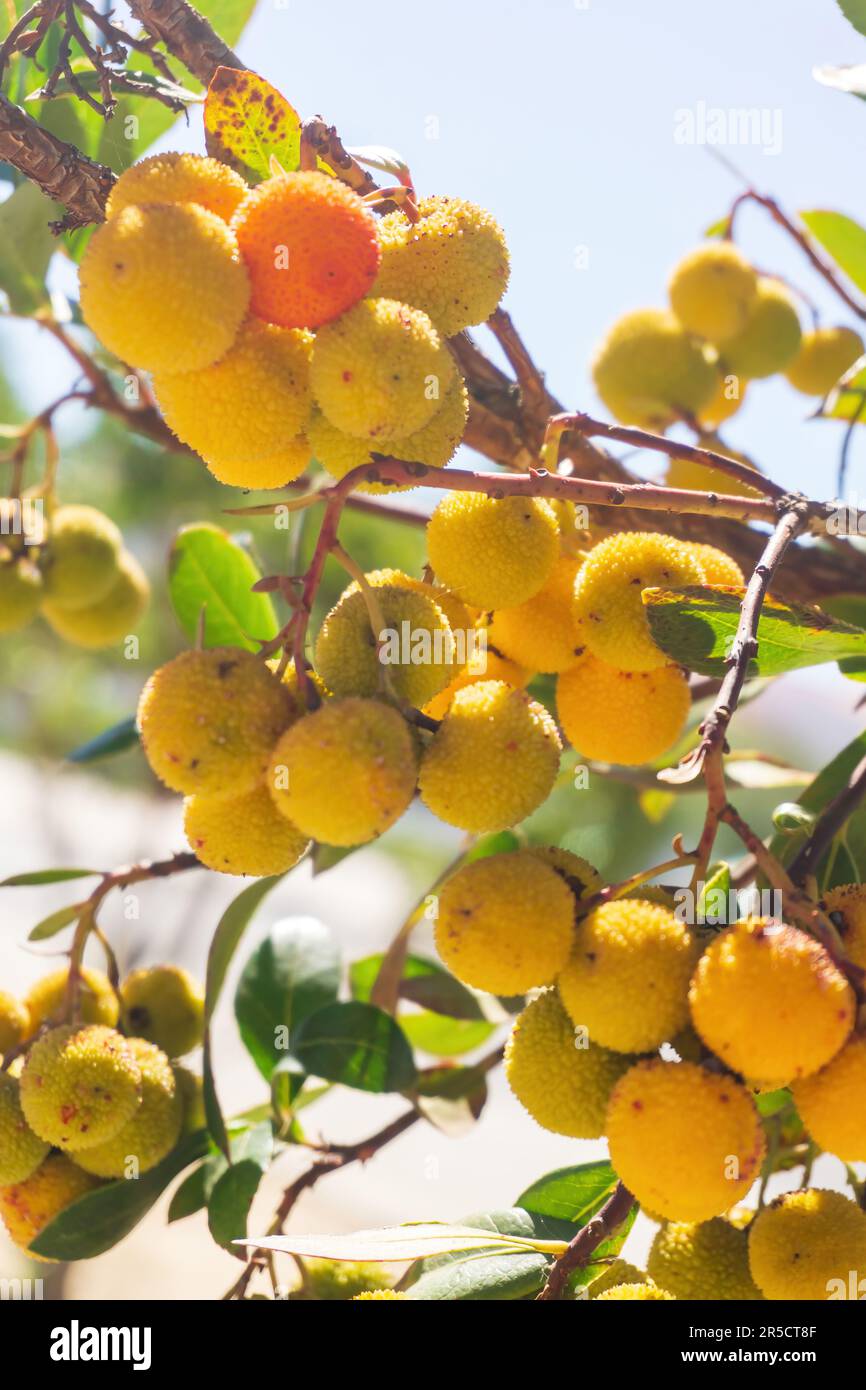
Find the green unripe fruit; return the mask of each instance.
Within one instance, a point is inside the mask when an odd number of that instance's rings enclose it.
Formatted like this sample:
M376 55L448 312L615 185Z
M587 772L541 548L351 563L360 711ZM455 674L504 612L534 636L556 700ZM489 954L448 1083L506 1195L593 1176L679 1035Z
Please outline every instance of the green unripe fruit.
M28 625L37 614L43 595L43 579L38 567L26 557L14 558L10 557L0 560L0 634L20 631Z
M860 358L864 351L863 340L856 331L844 327L817 328L803 335L799 351L785 373L787 379L791 386L806 395L823 397L828 394L848 369Z
M156 966L132 972L122 983L120 990L124 1026L129 1033L155 1044L171 1057L183 1056L202 1042L204 1023L204 994L194 980L183 968L172 966Z
M149 582L141 566L130 552L122 551L118 559L115 577L107 592L97 601L74 609L62 607L58 604L46 601L43 607L43 615L53 630L66 641L86 649L97 650L109 646L134 633L148 603L150 592Z
M719 1216L703 1223L669 1222L661 1226L654 1239L647 1261L647 1272L654 1282L681 1300L719 1301L732 1300L758 1300L763 1297L750 1276L748 1256L748 1234Z
M21 1105L28 1124L44 1141L73 1152L96 1146L111 1138L131 1119L140 1103L141 1071L126 1041L117 1031L98 1025L67 1025L52 1030L32 1045L21 1076Z
M23 1182L32 1175L49 1152L49 1144L37 1136L28 1126L20 1104L20 1082L5 1072L0 1072L0 1186Z
M169 1060L158 1047L140 1038L129 1038L128 1046L141 1072L141 1103L129 1121L111 1138L76 1155L76 1162L88 1172L103 1178L136 1177L154 1167L174 1148L181 1131L183 1116L183 1101Z
M82 505L71 505L58 508L50 522L44 574L45 597L61 609L77 609L95 603L105 596L115 580L122 542L121 533L113 521L95 508Z
M761 379L785 370L797 355L801 342L801 328L795 305L788 290L777 281L762 277L758 283L757 294L745 325L739 333L725 341L720 351L724 366L736 374L748 379Z
M26 1006L8 992L0 990L0 1056L18 1045L26 1035L29 1027L29 1016Z
M78 1013L83 1023L101 1024L113 1029L117 1024L119 1016L117 996L108 978L103 972L85 965L81 970L78 991ZM69 969L63 967L42 977L31 986L24 1001L28 1016L27 1037L35 1036L42 1024L55 1020L63 1006L69 984Z
M720 343L738 333L745 325L756 294L758 278L754 270L739 250L729 240L706 243L689 254L675 267L668 285L671 308L684 328L715 343Z
M615 323L595 354L592 369L596 389L606 407L621 423L662 431L684 413L697 416L714 395L717 380L716 369L702 347L681 325L672 313L661 310L647 309L630 312Z

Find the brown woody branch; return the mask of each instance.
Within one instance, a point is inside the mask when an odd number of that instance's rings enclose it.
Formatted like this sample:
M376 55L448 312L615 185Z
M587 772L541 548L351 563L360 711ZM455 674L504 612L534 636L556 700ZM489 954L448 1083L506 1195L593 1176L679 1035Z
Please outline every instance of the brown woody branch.
M105 203L116 177L109 168L90 159L73 146L50 133L0 93L0 159L12 165L38 186L47 196L67 209L65 216L51 226L53 231L62 232L103 220Z
M206 88L218 67L243 68L244 64L214 30L208 21L185 0L129 0L129 9L149 33L159 40Z
M587 1265L594 1251L619 1228L628 1217L636 1199L620 1181L611 1196L596 1216L583 1227L569 1244L566 1250L551 1266L547 1281L536 1301L555 1301L560 1299L566 1291L569 1277L572 1272Z

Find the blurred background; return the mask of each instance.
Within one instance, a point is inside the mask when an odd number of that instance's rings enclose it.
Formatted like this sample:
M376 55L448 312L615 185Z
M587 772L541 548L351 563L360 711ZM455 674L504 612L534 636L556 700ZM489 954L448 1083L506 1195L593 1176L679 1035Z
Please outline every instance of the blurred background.
M814 80L815 65L866 61L866 46L830 0L729 0L724 9L676 0L478 0L417 7L390 0L331 0L318 8L292 0L262 0L237 47L242 59L281 89L304 117L320 111L350 145L390 145L407 160L419 191L465 196L491 209L506 230L514 268L505 304L556 394L571 408L599 411L588 374L592 349L612 320L630 308L664 303L669 269L728 208L743 184L718 155L790 210L826 207L864 219L857 186L866 117L861 103ZM195 459L168 455L112 421L70 403L58 413L60 500L91 502L116 519L155 587L137 659L77 651L39 625L0 641L0 764L4 812L0 875L59 865L110 867L183 849L179 799L160 791L137 749L81 769L65 761L70 750L131 713L148 672L185 646L166 595L166 556L178 526L205 519L241 534L267 573L309 553L310 527L277 533L268 517L243 524L223 512L246 498L218 484ZM458 1218L476 1209L510 1205L529 1182L549 1170L595 1156L603 1146L558 1139L535 1126L494 1075L487 1110L470 1134L456 1141L420 1125L365 1167L332 1176L301 1202L293 1218L298 1229L336 1230L425 1217ZM459 848L460 838L417 808L381 841L315 879L303 864L265 900L237 966L269 925L281 917L314 914L335 931L348 960L384 948L413 904ZM620 877L666 857L674 832L693 838L702 800L690 795L639 802L630 788L595 777L579 792L569 777L526 827L529 836L583 853L607 876ZM55 1289L73 1297L211 1298L236 1278L238 1263L210 1242L203 1215L167 1228L162 1204L129 1239L102 1258L53 1275ZM829 668L788 676L743 710L734 723L734 745L765 750L807 772L819 768L858 731L860 687ZM123 968L172 958L201 976L213 927L241 882L196 872L112 901L104 921ZM811 403L777 380L758 384L723 436L781 482L823 497L833 495L843 424L809 419ZM74 384L77 370L65 352L34 324L0 316L0 424L25 421ZM17 991L50 966L65 937L35 948L24 944L31 925L70 898L62 885L0 893L0 987ZM802 287L828 323L845 321L827 289L763 212L745 208L737 237L754 262ZM424 531L412 524L348 514L340 538L363 568L389 565L420 573ZM238 1041L227 989L216 1029L216 1068L226 1113L264 1100L264 1085ZM349 1141L375 1130L402 1107L399 1101L340 1090L309 1115L328 1140ZM751 140L710 146L701 135L715 112L756 111ZM155 147L204 151L200 108L192 106ZM295 1161L289 1155L262 1186L250 1230L262 1230ZM765 834L773 806L799 792L740 792L739 808ZM866 491L866 445L857 438L849 474L854 493ZM57 255L50 271L55 291L74 293L74 268ZM320 602L329 605L344 585L340 573L329 571ZM652 478L659 460L631 456L629 467ZM626 1252L639 1256L649 1227L639 1222ZM0 1274L16 1266L0 1234ZM432 499L419 492L402 504L427 511ZM463 449L462 466L487 466ZM495 343L480 329L477 338L495 356Z

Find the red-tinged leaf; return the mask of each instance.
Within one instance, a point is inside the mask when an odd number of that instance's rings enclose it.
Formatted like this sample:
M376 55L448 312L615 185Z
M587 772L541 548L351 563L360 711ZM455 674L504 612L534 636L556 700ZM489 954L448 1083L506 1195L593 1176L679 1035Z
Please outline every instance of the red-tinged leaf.
M297 112L276 88L252 72L222 66L217 68L208 90L204 112L206 147L209 154L232 167L253 185L271 176L271 158L275 159L284 171L291 172L299 168L301 123Z

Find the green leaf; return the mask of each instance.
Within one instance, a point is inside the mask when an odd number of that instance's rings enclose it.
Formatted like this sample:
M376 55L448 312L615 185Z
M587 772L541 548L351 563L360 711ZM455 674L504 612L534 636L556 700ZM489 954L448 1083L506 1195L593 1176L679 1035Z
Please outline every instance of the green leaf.
M424 1008L457 1019L484 1021L485 1015L477 996L458 981L437 962L415 955L408 955L405 961L399 996ZM366 1002L369 998L384 959L384 954L377 954L353 963L350 968L350 984L353 997Z
M709 906L710 915L715 919L718 917L717 906L720 896L726 905L732 882L731 877L730 865L722 861L714 870L703 886L698 900L696 917L699 922L703 920ZM722 920L727 920L726 912Z
M838 5L845 17L860 34L866 35L866 0L837 0Z
M456 1138L470 1129L480 1116L487 1102L488 1092L486 1074L480 1067L444 1066L421 1073L414 1101L426 1119L441 1131Z
M414 1083L416 1075L411 1049L403 1032L392 1017L370 1004L354 1001L328 1005L308 1017L297 1032L293 1046L294 1054L307 1073L327 1080L369 1092L404 1091Z
M795 804L816 818L832 799L846 786L851 775L859 763L866 755L866 732L862 732L821 770ZM837 863L834 848L830 849L818 867L818 881L822 892L839 883L852 882L854 877L866 878L866 807L861 806L848 821L845 831L845 839L850 863L843 858ZM770 851L784 864L789 864L808 839L808 823L799 835L778 831L770 842ZM852 876L851 863L856 867L856 873Z
M125 751L139 743L139 736L135 717L132 716L107 729L67 755L67 761L80 764L86 763Z
M400 1025L412 1047L438 1057L460 1056L484 1044L495 1031L495 1025L484 1020L478 1021L449 1018L431 1011L424 1011L417 1013L402 1013L399 1017Z
M852 283L866 292L866 230L860 224L844 214L825 210L812 210L800 212L800 218L814 237L824 248Z
M792 1096L789 1089L779 1089L773 1091L755 1095L755 1104L760 1114L765 1118L779 1113L792 1103Z
M679 590L649 589L644 592L645 609L654 641L675 661L689 669L710 676L722 676L727 668L727 657L738 625L742 590L688 587ZM787 605L768 597L764 603L758 629L759 651L747 670L749 676L768 676L849 657L866 658L866 632L807 606Z
M12 313L30 316L48 303L45 281L49 261L59 246L47 223L58 216L56 205L44 196L34 184L28 182L20 184L0 206L0 288L6 293Z
M49 939L78 918L85 905L82 901L64 907L44 918L28 933L28 940L37 941Z
M480 837L467 852L462 862L464 865L502 853L514 852L522 847L522 841L515 832L507 830Z
M405 1289L408 1299L418 1301L511 1301L530 1297L539 1292L545 1283L551 1258L542 1252L504 1251L498 1241L512 1236L525 1240L560 1240L564 1246L575 1234L575 1227L516 1208L471 1216L465 1221L467 1227L488 1233L488 1244L469 1253L458 1251L423 1260L411 1273L412 1283Z
M38 886L73 880L85 877L100 876L100 871L96 870L73 868L62 868L28 872L17 874L0 881L0 887L25 886Z
M255 184L270 176L273 157L285 172L297 170L300 162L300 119L297 112L280 92L264 79L249 71L218 66L208 90L204 114L207 153L237 170L249 183Z
M329 930L313 917L286 919L275 924L251 956L244 969L235 996L235 1012L243 1042L263 1076L269 1081L276 1065L285 1057L288 1039L306 1018L319 1009L336 1001L340 982L340 964L339 953ZM287 1039L278 1037L279 1030L285 1030Z
M201 1132L186 1137L164 1161L136 1179L120 1180L93 1191L69 1205L42 1230L32 1243L33 1251L44 1258L62 1261L80 1260L95 1257L112 1248L134 1228L177 1174L204 1155L207 1148L207 1137Z
M285 1235L257 1237L242 1243L306 1258L320 1258L356 1262L403 1262L442 1254L500 1247L509 1250L520 1250L520 1246L508 1237L511 1233L500 1234L495 1230L483 1230L471 1221L463 1224L422 1222L335 1235ZM531 1222L521 1228L521 1236L524 1240L532 1238L534 1232Z
M232 645L257 652L260 642L272 639L279 629L270 595L252 592L252 587L261 576L251 557L233 537L219 527L201 523L182 528L176 536L169 562L169 593L174 610L182 628L190 639L196 639L202 609L205 613L204 646Z
M618 1180L610 1162L602 1160L574 1167L557 1170L540 1179L524 1192L517 1204L538 1215L571 1220L577 1228L582 1228L595 1217L613 1193ZM574 1272L570 1281L574 1288L590 1282L601 1271L600 1261L618 1254L637 1216L638 1206L634 1203L627 1218L617 1230L597 1247L589 1264Z
M207 1178L207 1158L200 1164L194 1168L178 1187L172 1197L167 1214L167 1222L170 1224L194 1214L205 1207L207 1202L206 1182ZM224 1169L226 1165L225 1159L220 1155Z
M233 901L222 915L211 942L206 970L205 1027L203 1066L203 1097L209 1132L224 1155L229 1153L228 1138L214 1083L211 1054L210 1023L220 996L230 962L246 928L262 900L284 875L278 875L257 880L246 887Z
M233 1242L246 1236L249 1210L262 1177L267 1170L273 1155L273 1134L270 1122L264 1122L245 1131L231 1142L231 1164L216 1180L208 1200L208 1223L211 1234L217 1243L228 1248Z

